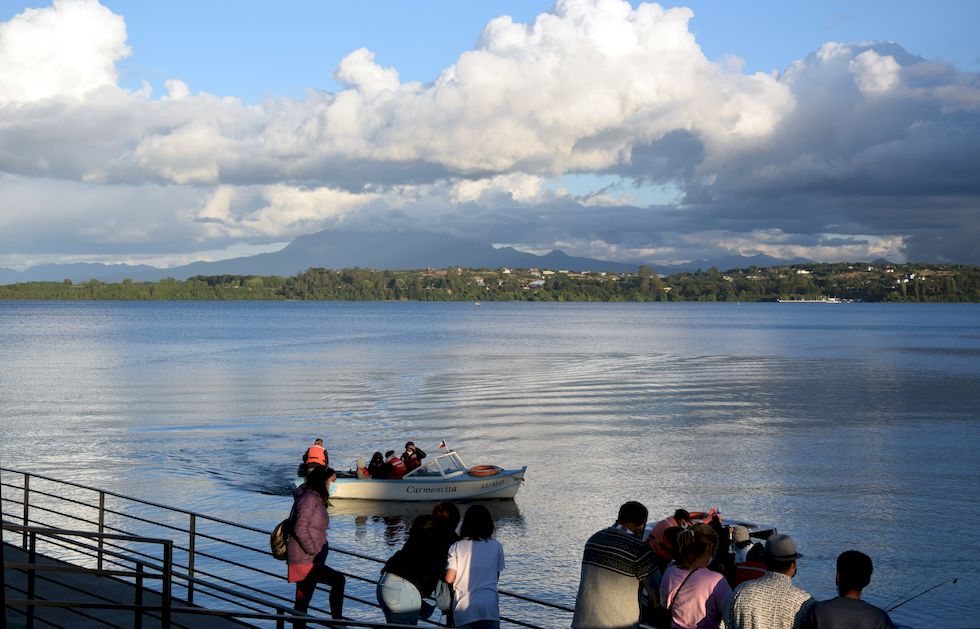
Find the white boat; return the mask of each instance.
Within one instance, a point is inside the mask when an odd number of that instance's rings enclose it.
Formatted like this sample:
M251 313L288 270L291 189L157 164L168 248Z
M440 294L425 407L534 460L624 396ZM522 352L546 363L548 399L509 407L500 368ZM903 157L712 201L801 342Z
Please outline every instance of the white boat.
M527 466L516 469L504 469L493 466L467 467L456 451L450 450L434 457L400 479L386 479L360 478L337 474L337 490L330 500L341 499L386 500L395 501L427 501L485 499L513 499L522 484Z
M835 304L844 303L844 300L834 297L820 297L822 298L810 299L799 298L797 299L777 299L777 303L816 303Z

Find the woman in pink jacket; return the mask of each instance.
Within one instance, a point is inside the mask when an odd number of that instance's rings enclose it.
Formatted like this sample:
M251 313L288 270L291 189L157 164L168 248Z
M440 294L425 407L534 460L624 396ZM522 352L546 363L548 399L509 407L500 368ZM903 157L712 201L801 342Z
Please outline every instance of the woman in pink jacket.
M335 486L336 474L332 468L317 467L309 473L303 491L297 491L291 516L292 530L288 540L287 551L288 581L296 584L294 611L305 613L318 583L325 583L331 587L329 599L331 616L336 619L342 617L346 579L344 575L325 564L328 551L327 534L329 519L327 510L328 498ZM304 627L306 623L297 623L297 626Z
M660 595L661 606L670 610L673 629L719 629L722 614L732 592L724 576L707 568L714 557L719 541L718 534L708 524L697 524L677 534L676 562L668 567L661 582Z

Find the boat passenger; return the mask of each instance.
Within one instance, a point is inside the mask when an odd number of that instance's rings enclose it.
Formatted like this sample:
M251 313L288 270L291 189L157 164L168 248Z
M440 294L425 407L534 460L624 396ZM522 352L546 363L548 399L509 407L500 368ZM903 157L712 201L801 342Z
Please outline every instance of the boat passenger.
M385 466L387 465L381 452L377 451L372 456L367 469L368 473L371 478L380 479L386 478L390 470Z
M732 545L736 563L746 562L746 557L753 544L750 538L749 530L745 527L740 525L731 526L731 533Z
M500 628L498 582L500 573L505 567L503 548L499 541L492 539L495 524L489 511L484 505L476 504L468 508L464 517L460 532L462 539L450 546L444 580L452 586L454 595L452 608L455 628L481 629Z
M299 476L304 476L316 466L327 467L329 464L329 458L328 453L325 449L323 443L323 439L317 438L312 446L303 453L301 469L305 466L306 474L300 472Z
M287 546L288 582L296 584L294 611L305 615L318 582L330 585L329 603L331 616L336 619L342 618L346 579L344 575L326 565L326 559L329 549L326 532L329 525L329 517L327 509L329 495L335 491L336 472L328 467L317 467L308 474L304 491L295 498L291 520L291 531ZM298 622L293 626L305 628L305 622Z
M390 450L385 453L386 464L390 466L390 468L384 478L391 479L401 479L408 471L404 461L399 457L395 456L394 450Z
M660 602L670 613L673 629L717 629L720 625L721 617L732 591L725 578L717 572L707 568L714 559L720 538L714 528L706 524L697 524L680 532L677 537L677 562L666 569L660 588Z
M755 543L750 546L744 561L736 563L735 584L736 587L746 581L756 579L762 576L766 573L766 566L764 559L763 545L760 543Z
M426 453L419 448L416 447L413 441L408 441L405 445L405 451L401 454L401 459L404 463L407 471L411 471L421 466L421 461L426 457Z
M666 535L668 529L678 527L683 529L691 526L692 522L690 513L683 509L677 509L672 517L665 518L657 523L653 528L647 540L649 545L657 557L658 565L663 571L673 558L673 545Z

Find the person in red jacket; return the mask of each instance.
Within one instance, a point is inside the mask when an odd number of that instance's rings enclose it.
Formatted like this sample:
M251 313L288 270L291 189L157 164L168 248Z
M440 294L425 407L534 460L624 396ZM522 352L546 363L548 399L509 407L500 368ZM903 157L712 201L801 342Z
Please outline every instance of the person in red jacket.
M390 450L385 453L386 462L391 466L391 470L387 475L386 479L401 479L408 471L404 461L400 457L396 456L394 450Z

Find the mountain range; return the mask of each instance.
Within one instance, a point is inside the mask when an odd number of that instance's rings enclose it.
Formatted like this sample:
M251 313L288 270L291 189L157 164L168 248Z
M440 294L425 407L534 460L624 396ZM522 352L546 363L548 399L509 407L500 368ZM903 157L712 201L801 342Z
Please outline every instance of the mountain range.
M383 270L404 270L457 267L470 268L531 268L578 271L635 272L641 263L625 263L570 256L558 249L541 256L509 247L495 248L490 245L447 235L418 231L396 232L348 232L322 231L298 237L280 251L210 262L200 261L177 267L161 268L145 265L86 263L38 265L22 271L0 267L0 284L35 281L61 281L67 279L77 283L94 279L104 282L118 282L128 278L134 281L157 281L170 277L181 281L197 275L270 275L291 276L312 267L339 269L356 267ZM724 269L806 263L803 259L785 260L758 255L750 257L735 256L714 260L700 260L677 266L655 266L654 270L662 274L711 268Z

